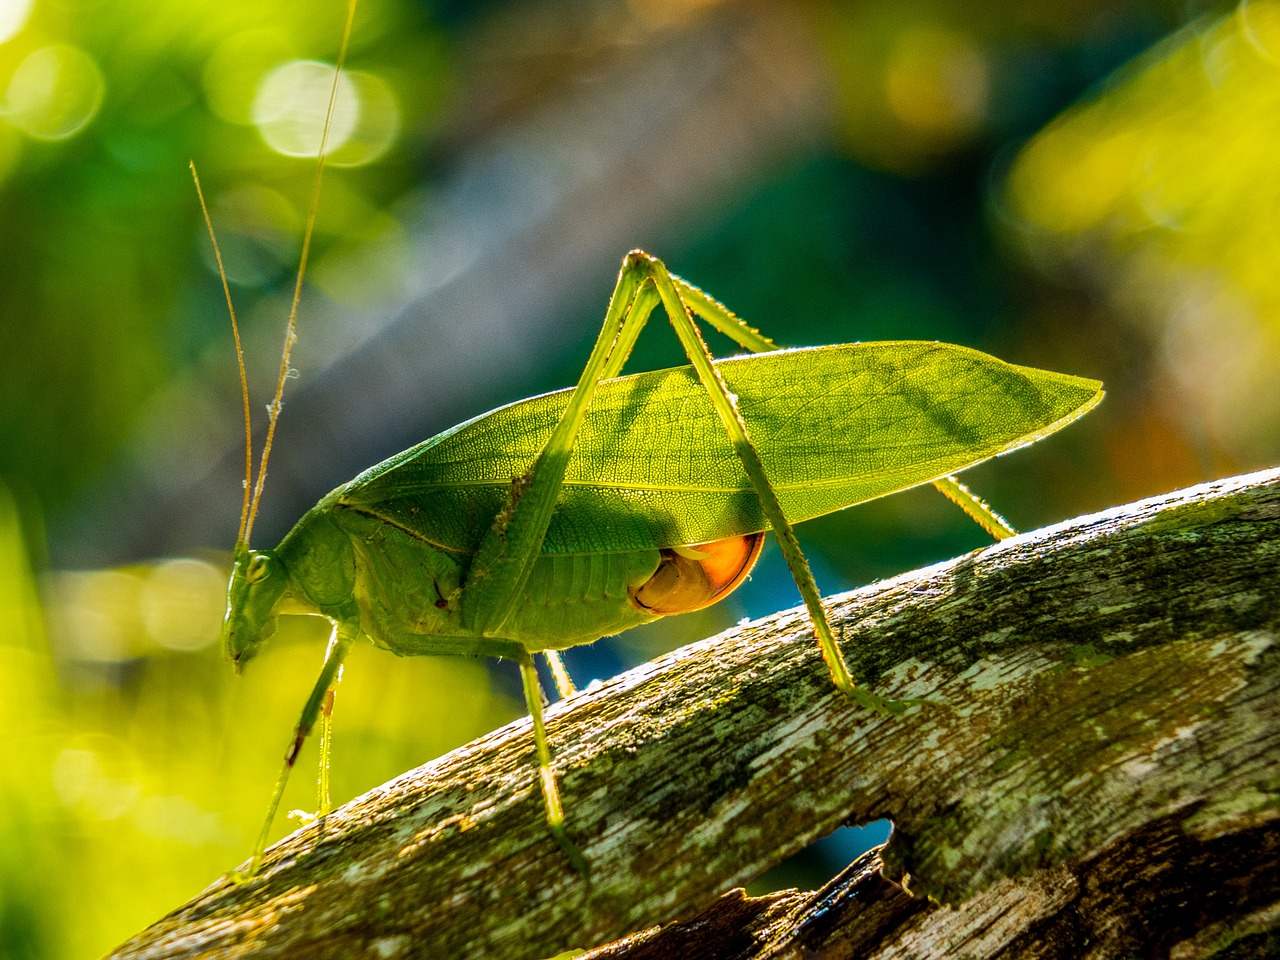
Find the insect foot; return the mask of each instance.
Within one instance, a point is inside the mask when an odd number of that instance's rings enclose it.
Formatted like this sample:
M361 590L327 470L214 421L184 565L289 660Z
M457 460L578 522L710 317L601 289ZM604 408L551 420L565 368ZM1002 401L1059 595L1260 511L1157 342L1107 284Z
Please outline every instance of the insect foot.
M228 880L235 886L244 886L256 879L260 871L261 865L261 858L255 855L250 861L247 867L231 871L227 875Z
M900 716L918 706L938 706L936 702L920 698L891 699L874 694L862 687L854 686L840 691L860 707L870 710L883 716Z
M577 846L568 836L563 824L550 824L550 831L569 860L574 870L583 877L586 881L590 882L590 866L582 853Z

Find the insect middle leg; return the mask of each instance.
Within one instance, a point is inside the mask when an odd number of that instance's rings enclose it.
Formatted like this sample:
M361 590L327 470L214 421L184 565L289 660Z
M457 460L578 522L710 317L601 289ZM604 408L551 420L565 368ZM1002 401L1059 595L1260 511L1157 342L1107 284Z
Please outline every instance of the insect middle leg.
M540 784L543 797L548 828L579 873L585 876L589 873L588 864L578 848L567 835L563 808L555 775L551 765L550 749L544 722L542 692L532 655L522 650L515 655L521 669L522 683L533 726Z
M813 622L822 652L837 688L863 706L882 712L902 712L909 704L884 699L856 685L826 619L813 576L769 480L733 395L727 389L681 295L682 288L702 315L725 333L756 350L772 344L699 290L672 277L660 260L635 250L624 259L602 328L583 372L551 434L529 470L514 482L508 499L473 556L462 591L461 614L464 627L479 637L513 640L503 629L520 601L549 526L583 420L600 381L619 374L641 329L656 306L662 304L720 419L779 542ZM580 857L564 832L562 806L550 763L550 754L541 718L541 692L528 681L532 667L520 659L538 748L541 781L549 828L577 864Z

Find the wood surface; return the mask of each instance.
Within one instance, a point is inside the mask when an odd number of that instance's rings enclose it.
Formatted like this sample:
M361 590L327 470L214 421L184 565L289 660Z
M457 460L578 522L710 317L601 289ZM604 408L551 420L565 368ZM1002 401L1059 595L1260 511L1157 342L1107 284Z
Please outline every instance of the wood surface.
M592 957L1264 957L1280 946L1280 469L1211 483L1062 523L828 600L829 613L857 678L882 695L928 701L904 716L884 717L856 708L833 690L803 614L792 609L687 647L558 703L549 712L551 740L572 835L593 867L588 879L575 873L544 827L528 720L517 722L362 796L271 848L263 872L244 886L221 880L119 948L112 958L313 957L543 958L632 936L591 953ZM753 900L731 890L837 827L881 818L895 823L892 840L816 893L792 891Z

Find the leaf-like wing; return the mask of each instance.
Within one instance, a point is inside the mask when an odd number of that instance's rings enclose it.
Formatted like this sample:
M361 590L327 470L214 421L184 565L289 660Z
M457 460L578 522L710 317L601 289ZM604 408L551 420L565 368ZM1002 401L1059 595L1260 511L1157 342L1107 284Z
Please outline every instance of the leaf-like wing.
M1098 381L1012 365L968 348L939 343L904 341L801 348L716 361L730 390L736 394L750 433L788 518L797 522L936 479L1041 438L1081 416L1103 397ZM633 375L601 383L584 422L542 550L554 553L591 553L701 543L768 527L748 480L692 367L681 367ZM528 469L559 418L570 394L564 390L511 404L455 427L370 469L349 484L340 502L377 516L445 549L471 554L507 497L513 479Z

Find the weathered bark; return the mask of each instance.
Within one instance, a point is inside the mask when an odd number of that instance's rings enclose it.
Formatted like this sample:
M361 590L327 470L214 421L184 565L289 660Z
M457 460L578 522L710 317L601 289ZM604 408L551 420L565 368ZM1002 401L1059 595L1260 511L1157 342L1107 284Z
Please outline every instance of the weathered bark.
M601 957L1096 956L1208 956L1225 944L1274 946L1280 925L1280 669L1280 470L1210 484L1050 527L828 601L855 675L886 696L930 701L903 717L880 717L854 707L833 691L802 614L791 610L688 647L552 707L550 730L572 835L593 865L589 881L574 874L543 826L528 721L518 722L373 791L274 847L259 878L239 888L223 880L120 948L115 957L544 957L705 911L694 925L670 926L604 949ZM820 894L788 893L756 901L724 893L838 826L885 817L896 824L883 864L862 860Z
M1082 960L1086 958L1175 957L1184 960L1274 958L1280 955L1280 834L1271 823L1206 837L1185 829L1179 817L1172 815L1104 846L1094 855L1004 880L959 904L945 906L913 895L884 876L879 851L870 851L819 891L788 891L752 899L736 888L695 918L650 929L579 956L579 960L882 960L892 957L945 958L962 957Z

